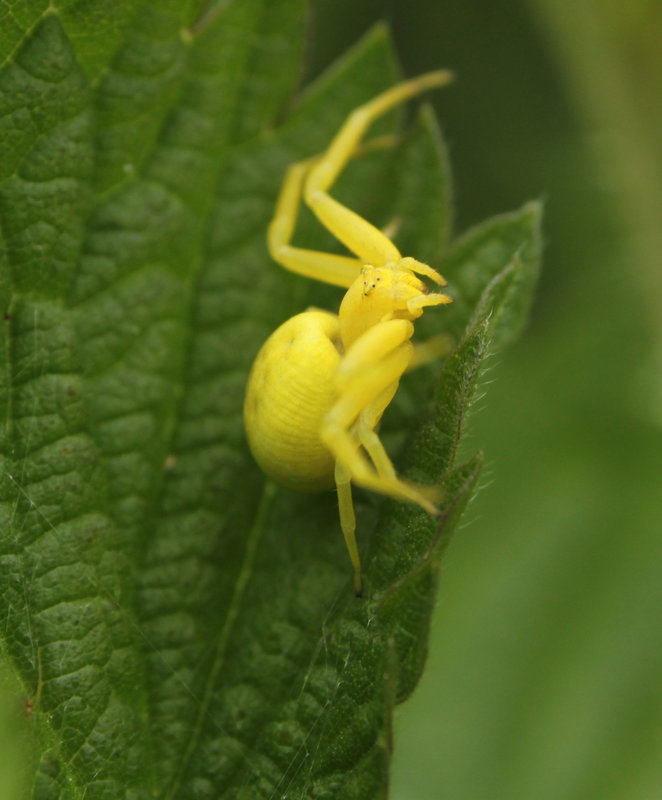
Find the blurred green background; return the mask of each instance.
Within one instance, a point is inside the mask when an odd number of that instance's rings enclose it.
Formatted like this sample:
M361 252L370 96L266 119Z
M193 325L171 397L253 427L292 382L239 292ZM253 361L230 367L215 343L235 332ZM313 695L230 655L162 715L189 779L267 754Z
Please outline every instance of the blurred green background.
M521 341L493 363L485 381L486 399L477 403L469 425L468 448L484 448L488 464L482 489L446 557L427 670L414 697L397 711L392 800L589 799L658 800L662 792L662 4L648 0L531 0L527 1L314 0L307 77L316 75L379 18L390 23L406 75L448 66L458 73L457 84L434 99L450 149L455 181L456 231L538 196L546 201L544 270L530 324Z

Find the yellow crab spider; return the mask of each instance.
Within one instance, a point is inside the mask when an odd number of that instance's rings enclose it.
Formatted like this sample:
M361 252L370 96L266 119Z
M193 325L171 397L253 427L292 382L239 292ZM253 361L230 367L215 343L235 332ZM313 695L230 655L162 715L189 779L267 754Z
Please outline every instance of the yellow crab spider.
M423 345L417 357L411 340L415 321L427 307L452 302L448 295L430 291L417 275L443 286L444 278L428 265L402 255L386 234L329 195L329 189L358 148L369 124L389 110L428 89L445 85L451 78L450 72L436 71L396 85L353 111L322 155L291 165L286 174L268 233L268 248L273 259L291 271L347 289L337 314L312 308L287 320L268 339L257 356L248 381L243 415L250 449L263 471L279 484L302 491L318 491L336 486L341 526L353 567L355 594L362 595L361 565L355 537L355 518L350 483L417 504L431 514L437 514L432 487L419 487L399 479L375 429L396 391L401 377L413 361L430 360L430 350ZM357 257L351 257L297 248L291 242L302 198L328 230Z

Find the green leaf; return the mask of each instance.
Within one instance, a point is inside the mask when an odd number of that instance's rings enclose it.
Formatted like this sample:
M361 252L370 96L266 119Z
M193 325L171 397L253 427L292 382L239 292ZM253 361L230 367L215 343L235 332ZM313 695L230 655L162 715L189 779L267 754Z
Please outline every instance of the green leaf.
M463 329L467 315L475 306L486 284L516 259L520 262L516 284L512 289L512 295L500 312L501 319L494 333L498 341L504 344L513 340L520 332L526 320L538 274L541 250L541 205L536 202L530 202L517 212L501 215L482 224L463 236L446 255L440 269L454 287L454 304L449 309L449 326L459 334Z
M414 255L448 265L457 308L429 311L424 336L451 326L462 342L446 363L432 403L439 366L407 375L383 429L413 430L403 471L443 488L441 518L357 491L360 549L365 555L366 597L354 598L333 495L301 496L268 484L248 454L241 419L244 384L255 353L274 327L310 302L337 308L342 293L287 274L266 257L265 232L286 165L320 151L352 108L392 83L397 74L385 30L377 29L309 90L294 113L275 126L295 82L302 47L303 7L297 0L246 0L205 7L199 16L178 2L110 6L98 0L16 22L15 43L0 75L3 102L0 280L4 317L0 395L6 422L0 441L2 655L30 705L38 742L32 792L34 798L251 798L262 796L369 798L387 791L392 706L411 692L422 669L441 553L475 487L481 457L454 464L461 426L491 341L518 327L531 291L536 249L531 213L486 227L489 248L461 242L446 255L450 217L447 161L433 117L424 111L399 146L354 160L337 193L379 224L402 218L398 241ZM305 214L299 234L317 246L335 246ZM396 130L393 115L381 130Z

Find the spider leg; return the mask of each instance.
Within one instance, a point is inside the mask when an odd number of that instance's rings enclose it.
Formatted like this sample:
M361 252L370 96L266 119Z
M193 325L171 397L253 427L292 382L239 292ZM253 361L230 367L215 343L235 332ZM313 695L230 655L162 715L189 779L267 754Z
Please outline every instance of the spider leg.
M356 150L369 126L379 117L394 107L430 88L441 86L449 82L453 76L447 72L439 70L399 84L361 106L351 113L326 151L310 168L304 182L303 191L305 200L323 224L342 242L364 262L376 266L399 260L402 256L391 240L377 228L357 214L331 197L327 192Z
M366 443L380 466L381 475L377 470L359 450L359 442L349 431L351 424L348 420L356 419L371 392L371 387L362 380L357 383L353 391L342 397L327 416L322 427L321 438L337 460L349 473L353 482L364 487L395 498L409 501L418 504L430 514L437 515L438 510L429 496L437 493L410 484L387 473L381 454L384 450L381 441L377 447L373 437L365 437ZM380 367L397 382L410 358L410 348L402 348L384 360ZM369 383L375 375L373 370L366 377Z
M413 326L407 320L389 320L374 326L354 343L338 366L337 381L339 397L322 422L321 438L349 475L352 482L387 495L416 503L432 514L438 513L427 492L398 478L376 433L372 430L395 392L400 378L412 357L413 347L409 340ZM362 443L374 464L359 450ZM356 435L351 430L357 420Z
M380 394L360 416L356 426L356 433L360 442L366 450L379 476L390 481L398 480L394 467L374 429L397 389L398 384L396 380ZM337 460L335 470L335 481L337 490L340 521L345 541L354 569L354 589L357 596L362 596L362 581L360 560L355 535L356 524L351 489L351 475L341 462Z
M356 434L361 445L365 448L379 477L391 483L398 481L395 469L379 437L374 429L398 388L398 382L394 381L388 388L377 397L373 401L360 415L355 427ZM363 589L360 558L355 535L356 523L351 488L352 475L341 462L337 460L335 468L335 480L337 491L340 522L346 545L354 570L354 589L356 596L361 596Z
M267 240L269 251L273 259L289 270L302 275L328 283L348 288L357 277L362 266L360 260L350 257L296 247L290 244L298 215L301 199L302 183L311 163L315 159L294 163L287 171L277 203L275 213L269 227Z
M336 462L335 469L335 480L337 491L340 523L346 545L354 570L354 589L356 596L362 596L362 587L361 564L355 534L356 522L351 490L351 475L340 462Z
M397 480L397 476L392 462L375 430L376 422L372 423L369 419L375 416L380 418L383 410L378 414L362 412L356 427L356 431L360 442L368 454L380 478L390 481ZM390 395L389 402L397 389L397 383L393 383L386 394Z
M414 345L414 352L411 360L407 368L408 372L448 356L452 351L456 343L455 339L450 333L441 333Z

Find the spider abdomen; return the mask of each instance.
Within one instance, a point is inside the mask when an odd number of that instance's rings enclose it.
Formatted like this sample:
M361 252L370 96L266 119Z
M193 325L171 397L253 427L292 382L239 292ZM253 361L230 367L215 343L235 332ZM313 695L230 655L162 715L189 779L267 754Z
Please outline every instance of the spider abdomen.
M245 426L251 451L264 472L281 485L301 491L316 491L334 486L334 458L320 439L321 422L337 398L334 377L341 356L338 349L339 328L337 315L328 312L310 309L287 320L267 340L258 354L249 378L244 407Z

